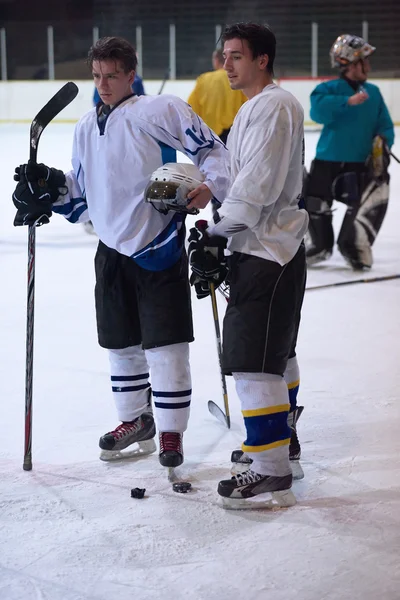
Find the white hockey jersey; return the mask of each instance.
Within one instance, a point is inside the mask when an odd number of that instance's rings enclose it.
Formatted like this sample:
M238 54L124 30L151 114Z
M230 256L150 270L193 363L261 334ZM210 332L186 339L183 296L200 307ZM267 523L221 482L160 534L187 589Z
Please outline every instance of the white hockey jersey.
M228 249L232 252L236 251L261 257L284 265L294 257L307 230L308 216L305 210L299 208L298 204L301 196L303 175L303 159L304 117L301 105L293 95L272 83L241 107L236 117L227 141L231 157L231 187L218 213L222 218L220 224L209 223L210 233L223 234L224 217L232 224L231 231L236 232L228 241Z
M72 162L73 170L66 175L69 193L54 204L54 211L64 215L70 222L83 222L90 219L98 236L107 246L133 258L141 266L150 270L163 270L176 262L184 243L183 237L182 216L176 213L161 214L144 200L144 191L153 172L167 162L176 162L176 150L183 152L197 165L204 175L206 184L217 199L223 201L229 184L229 161L227 149L214 134L183 100L173 96L132 96L116 106L103 121L99 120L95 108L82 117L75 129Z

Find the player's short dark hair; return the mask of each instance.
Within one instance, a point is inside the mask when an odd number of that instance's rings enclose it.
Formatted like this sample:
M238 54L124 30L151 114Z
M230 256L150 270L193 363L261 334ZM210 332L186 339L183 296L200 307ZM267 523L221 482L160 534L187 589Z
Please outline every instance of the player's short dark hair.
M122 65L125 73L129 73L131 70L136 71L137 65L137 60L136 51L133 45L125 39L121 37L102 37L89 49L87 61L89 68L92 69L93 63L95 61L104 61L108 60L119 61Z
M221 38L223 45L227 40L236 39L246 40L252 53L253 59L266 53L269 59L266 70L273 76L273 67L276 51L276 36L268 26L255 23L237 23L232 25L227 26L223 32Z

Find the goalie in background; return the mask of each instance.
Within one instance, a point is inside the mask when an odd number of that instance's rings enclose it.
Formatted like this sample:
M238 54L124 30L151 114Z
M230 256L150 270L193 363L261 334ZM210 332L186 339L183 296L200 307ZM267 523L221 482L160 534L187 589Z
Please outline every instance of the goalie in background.
M369 58L377 49L355 35L343 34L336 39L330 51L331 65L340 71L339 78L324 82L318 85L311 94L311 119L324 125L317 146L316 157L312 163L305 188L305 200L310 219L306 255L308 264L312 265L327 259L333 254L334 234L332 224L332 209L333 199L342 202L348 207L337 239L338 249L353 269L360 270L371 267L373 262L371 247L382 224L387 208L389 192L389 150L394 141L394 126L378 86L367 82L370 67Z

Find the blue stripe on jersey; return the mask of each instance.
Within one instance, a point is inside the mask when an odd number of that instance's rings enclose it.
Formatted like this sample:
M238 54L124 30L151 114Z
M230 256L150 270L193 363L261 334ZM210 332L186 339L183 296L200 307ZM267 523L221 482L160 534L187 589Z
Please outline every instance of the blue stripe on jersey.
M142 374L133 376L111 376L111 381L136 381L142 379L148 379L149 377L149 373L144 373L146 374Z
M52 210L56 213L60 214L72 223L76 223L81 215L88 209L87 204L85 199L81 198L71 198L70 202L59 206L53 205Z
M154 406L157 408L167 409L171 409L188 408L190 405L190 401L186 401L188 402L174 403L164 403L154 402Z
M193 142L199 147L195 149L187 148L183 143L182 145L186 154L194 156L198 154L202 150L208 148L213 148L215 143L215 139L210 128L207 127L208 138L206 138L205 134L202 129L200 119L198 116L198 129L193 124L192 128L188 128L185 133L189 141ZM179 138L173 136L177 141L182 142Z
M177 158L176 150L173 148L160 141L158 141L159 146L161 150L162 160L163 165L167 163L175 163Z
M166 392L162 392L154 391L153 389L153 397L165 398L169 398L180 397L191 395L192 391L191 389L187 390L181 391Z
M126 387L118 386L112 386L112 391L115 392L129 392L142 390L147 388L151 386L148 382L144 384L135 386L124 386Z
M244 417L244 420L247 434L247 438L243 445L247 446L264 446L283 440L290 438L290 429L287 423L287 417L288 413L286 411L272 414L248 417Z
M185 230L184 225L185 215L176 212L167 227L151 242L147 246L135 253L131 256L138 266L147 270L154 271L161 271L172 267L180 258L184 247L185 237Z

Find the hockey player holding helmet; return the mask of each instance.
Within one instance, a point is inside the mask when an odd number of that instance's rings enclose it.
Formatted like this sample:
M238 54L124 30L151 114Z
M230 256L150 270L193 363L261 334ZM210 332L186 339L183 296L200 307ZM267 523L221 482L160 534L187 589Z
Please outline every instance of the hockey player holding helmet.
M389 149L394 141L394 126L378 86L366 82L370 69L369 58L376 49L360 37L346 34L338 37L331 48L330 55L332 68L340 69L340 77L317 85L311 95L311 119L324 125L317 146L316 157L312 164L305 191L306 207L310 216L309 232L307 248L307 263L311 265L329 258L333 252L334 238L332 223L332 204L335 199L346 204L347 209L337 240L339 250L349 264L356 270L372 267L372 256L371 247L381 226L387 207L389 177L387 171L389 160Z
M193 332L187 257L185 249L185 215L175 211L156 211L144 196L153 173L166 163L173 161L177 150L183 152L195 162L198 168L187 164L185 174L176 169L172 177L186 186L178 201L191 202L191 209L204 208L213 196L223 201L229 181L228 152L223 144L185 102L171 95L137 97L131 92L137 63L134 47L121 37L101 38L90 50L88 60L101 100L98 105L81 118L75 129L72 164L74 169L67 173L30 163L16 169L17 186L12 198L18 209L15 224L31 225L43 210L43 194L35 182L45 177L49 192L45 207L49 218L53 210L76 224L91 219L99 239L95 262L96 281L95 294L99 346L108 349L112 390L120 424L100 437L101 459L108 460L155 451L155 422L148 408L150 374L159 439L159 460L164 467L173 468L183 462L182 437L188 422L191 399L191 379L189 361L189 344L193 339ZM183 197L189 188L188 199Z

